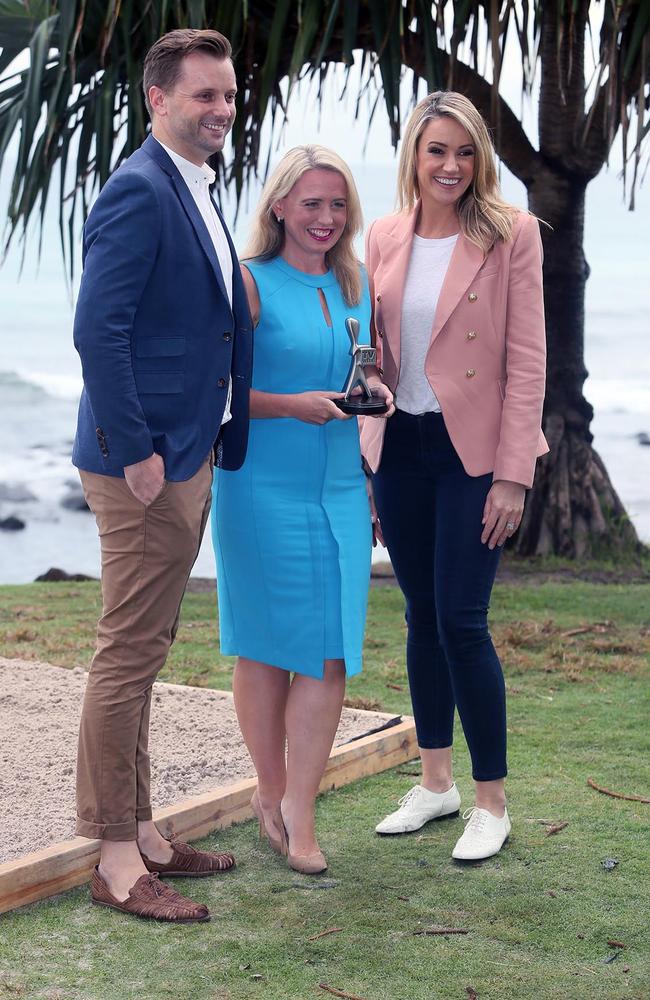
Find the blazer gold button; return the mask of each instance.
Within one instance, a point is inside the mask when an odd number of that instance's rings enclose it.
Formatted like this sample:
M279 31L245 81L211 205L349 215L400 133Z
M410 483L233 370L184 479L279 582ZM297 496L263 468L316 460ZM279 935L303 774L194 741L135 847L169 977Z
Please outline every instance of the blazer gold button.
M477 335L475 331L474 330L470 330L469 332L468 330L466 337L468 341L470 341L476 339Z
M466 372L466 376L467 378L471 378L475 376L476 374L476 370L474 369L468 369Z
M380 338L383 338L383 332L381 329L377 329L377 333Z
M381 294L377 294L376 299L377 302L381 302Z
M468 295L468 301L470 302L474 302L476 301L478 297L476 293L471 291Z

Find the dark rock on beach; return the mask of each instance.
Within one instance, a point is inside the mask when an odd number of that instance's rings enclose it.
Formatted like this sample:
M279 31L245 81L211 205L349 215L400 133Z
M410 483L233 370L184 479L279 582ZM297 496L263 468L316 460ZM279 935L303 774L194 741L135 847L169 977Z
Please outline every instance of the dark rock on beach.
M0 520L0 530L13 531L23 530L26 525L22 520L14 516L10 516Z
M59 568L51 567L47 572L37 577L35 582L60 582L64 581L81 582L93 580L96 578L82 574L69 574L65 571Z
M0 502L9 502L18 503L35 501L37 498L28 488L21 484L4 484L0 483Z
M78 485L73 488L70 488L69 492L61 499L60 504L63 507L69 510L78 511L89 511L82 489Z

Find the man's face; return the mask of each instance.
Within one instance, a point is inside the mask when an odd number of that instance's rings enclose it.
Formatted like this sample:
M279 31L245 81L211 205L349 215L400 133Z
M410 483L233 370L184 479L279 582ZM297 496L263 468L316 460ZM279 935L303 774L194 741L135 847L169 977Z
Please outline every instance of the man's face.
M164 91L157 87L150 87L149 98L153 111L153 135L181 156L201 166L209 156L221 150L235 119L235 97L237 90L233 65L229 59L219 59L205 52L197 51L183 58L181 75L172 89Z

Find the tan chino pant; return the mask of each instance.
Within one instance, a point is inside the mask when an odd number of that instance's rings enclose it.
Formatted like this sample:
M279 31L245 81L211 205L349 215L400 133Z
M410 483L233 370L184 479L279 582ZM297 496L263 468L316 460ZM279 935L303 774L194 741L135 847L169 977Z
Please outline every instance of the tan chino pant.
M166 482L159 496L150 505L144 505L132 493L124 479L80 471L80 476L87 501L95 516L101 544L103 612L98 624L96 651L89 674L81 719L77 768L77 833L85 837L121 841L137 839L137 821L151 819L148 735L152 685L165 660L176 633L183 593L199 550L211 503L212 462L210 457L188 482Z

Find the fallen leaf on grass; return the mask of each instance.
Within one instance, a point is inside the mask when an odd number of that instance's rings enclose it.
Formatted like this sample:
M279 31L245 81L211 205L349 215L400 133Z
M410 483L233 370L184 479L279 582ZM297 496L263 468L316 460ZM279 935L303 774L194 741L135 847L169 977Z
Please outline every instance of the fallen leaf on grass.
M646 804L650 804L650 798L648 798L634 794L629 795L607 789L607 788L597 785L591 778L587 778L587 785L601 793L611 797L628 801L638 801Z
M472 986L466 986L466 992L468 996L469 1000L478 1000L478 995Z
M397 691L402 692L404 691L404 687L401 685L396 684L392 683L386 683L386 687L393 690Z
M344 929L340 927L332 927L324 930L308 937L307 941L313 941L323 937L335 933L340 932Z
M610 939L606 942L610 948L615 948L622 949L626 947L624 943L614 939Z
M630 969L630 967L626 965L622 968L623 973L629 973Z
M365 999L338 989L321 982L319 984L319 988L331 994L344 1000L363 1000Z
M561 822L550 824L545 832L547 837L558 833L569 825L569 821L559 821Z
M550 889L547 893L548 896L552 898L557 898L557 893L551 890Z
M565 631L561 633L561 637L565 638L592 632L602 634L612 630L615 626L613 622L607 620L602 622L597 622Z

